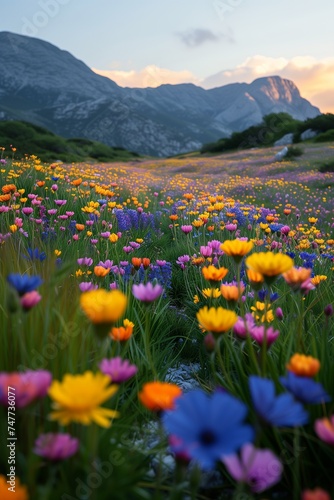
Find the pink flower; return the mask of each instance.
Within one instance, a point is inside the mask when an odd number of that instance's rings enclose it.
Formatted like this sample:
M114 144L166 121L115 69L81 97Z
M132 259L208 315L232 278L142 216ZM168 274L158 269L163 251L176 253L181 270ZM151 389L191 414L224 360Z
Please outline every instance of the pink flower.
M81 292L91 291L94 290L98 289L98 285L96 285L90 282L82 282L79 284L79 288Z
M126 381L132 377L137 373L138 369L136 365L132 365L128 360L122 360L119 356L111 359L103 359L99 365L101 372L110 377L113 383L121 383Z
M42 434L36 439L35 444L34 453L47 459L53 461L58 461L66 459L77 453L79 446L79 440L75 438L68 434L54 433L49 433L47 434Z
M28 311L38 304L42 298L40 294L35 290L26 293L21 297L20 301L22 308L26 311Z
M253 492L259 493L265 491L273 485L279 482L283 471L283 467L279 459L268 449L257 449L251 444L245 444L241 450L240 457L236 454L223 457L222 460L228 471L235 480L248 484Z
M237 321L233 327L233 331L235 335L241 339L245 339L246 337L251 331L255 326L255 321L253 315L250 313L246 313L245 318L240 317L239 316Z
M133 285L132 290L134 297L141 301L145 303L149 303L154 301L161 296L164 290L160 284L153 285L150 281L146 284L142 283L138 285Z
M191 225L182 225L181 228L182 232L186 234L190 233L193 230L193 226Z
M320 439L330 445L334 446L334 416L333 414L330 418L326 418L318 419L315 422L314 428L316 433Z
M0 373L0 404L8 407L8 388L10 387L15 396L15 404L18 409L26 406L36 399L43 398L46 394L52 380L52 376L50 372L45 370L28 370L25 372L16 372L8 373L4 372Z
M57 206L62 206L66 204L67 202L67 200L54 200Z
M249 333L252 338L261 346L265 343L265 338L266 340L266 345L269 347L276 340L279 335L280 332L272 327L267 328L263 325L259 326L254 326Z
M77 261L78 265L87 266L91 266L93 264L93 260L92 258L84 257L82 258L78 258Z
M237 230L237 225L232 223L229 223L225 225L225 227L228 231L232 232Z

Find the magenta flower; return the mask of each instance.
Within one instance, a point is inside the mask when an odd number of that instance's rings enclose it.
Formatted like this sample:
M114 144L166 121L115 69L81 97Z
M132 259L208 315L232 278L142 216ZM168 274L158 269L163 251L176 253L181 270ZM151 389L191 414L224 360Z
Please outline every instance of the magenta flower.
M113 265L113 261L108 259L107 260L103 262L104 261L100 261L98 264L98 266L100 266L106 269L112 269Z
M231 476L237 481L247 483L253 492L259 493L264 491L280 481L283 469L283 467L279 459L268 449L257 449L251 444L245 444L241 450L240 457L236 454L223 457L222 460Z
M67 200L63 200L57 199L58 200L54 200L55 204L58 206L62 206L66 204L67 202Z
M237 224L229 223L225 225L225 227L228 231L232 232L237 230Z
M267 328L263 325L259 326L254 326L249 333L252 338L261 346L265 343L265 338L266 340L266 345L269 347L276 340L279 335L280 332L272 327Z
M211 257L213 251L212 247L208 246L200 246L200 252L203 257Z
M146 284L142 283L138 285L133 285L132 290L134 297L141 301L145 303L149 303L154 301L161 296L164 290L160 284L153 285L150 281Z
M46 212L50 215L55 215L57 213L57 209L50 209Z
M26 207L22 208L22 213L25 215L29 215L33 213L33 208L29 207Z
M193 226L191 225L182 225L181 228L182 232L186 234L190 233L193 230Z
M119 357L108 359L103 359L99 365L101 372L109 376L114 383L121 383L126 381L132 377L137 373L138 369L136 365L131 365L128 360L123 360Z
M42 298L40 294L35 290L34 290L24 294L20 299L20 302L22 307L25 311L29 311L31 309L40 302L41 298Z
M250 313L246 313L245 318L240 317L239 316L237 321L233 327L233 331L235 335L241 339L245 339L246 337L251 331L255 326L255 321L253 315Z
M315 426L314 424L315 431L319 438L326 443L331 445L334 446L334 416L333 414L330 418L326 418L318 419L315 422Z
M36 399L43 398L47 392L52 380L52 376L50 372L45 370L28 370L25 372L14 372L10 373L2 372L0 374L0 404L8 407L8 387L10 387L15 397L15 404L18 409L26 406Z
M35 444L34 453L47 459L53 461L58 461L66 459L77 453L79 446L79 440L75 438L68 434L54 433L49 433L47 434L42 434L36 439Z

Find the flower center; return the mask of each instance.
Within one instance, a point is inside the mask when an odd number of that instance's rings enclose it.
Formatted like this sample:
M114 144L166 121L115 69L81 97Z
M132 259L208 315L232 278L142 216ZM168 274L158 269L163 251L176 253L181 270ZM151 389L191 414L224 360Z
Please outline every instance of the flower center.
M202 445L206 445L208 446L212 444L216 441L216 436L211 430L207 429L208 430L204 430L200 433L199 440Z

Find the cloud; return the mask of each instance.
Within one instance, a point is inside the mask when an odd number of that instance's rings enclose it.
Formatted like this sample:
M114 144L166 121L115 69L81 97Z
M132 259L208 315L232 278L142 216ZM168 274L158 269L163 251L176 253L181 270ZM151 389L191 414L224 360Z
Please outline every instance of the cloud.
M291 80L296 84L300 91L302 96L311 101L311 103L317 106L324 112L334 112L334 58L330 58L318 60L310 56L300 56L288 59L282 57L278 58L273 58L260 55L256 55L247 59L234 69L226 70L211 76L202 81L201 84L204 88L211 88L237 82L244 82L249 83L255 79L264 76L278 75Z
M194 48L198 47L202 45L207 42L217 42L222 39L231 42L235 42L231 33L225 34L219 33L221 34L215 34L212 30L198 28L182 32L175 33L187 47Z
M149 87L157 87L163 84L169 84L192 83L199 85L200 84L200 80L194 76L191 72L186 70L180 71L174 71L153 65L149 65L140 71L130 70L131 71L109 70L103 70L93 69L94 72L103 76L110 78L122 87L142 88Z

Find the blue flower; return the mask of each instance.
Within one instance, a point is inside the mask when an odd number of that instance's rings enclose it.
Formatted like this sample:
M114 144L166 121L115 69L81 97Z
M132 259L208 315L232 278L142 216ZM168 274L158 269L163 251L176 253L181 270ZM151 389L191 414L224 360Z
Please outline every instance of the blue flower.
M302 425L308 422L308 415L301 403L296 401L291 394L287 393L276 396L274 381L256 376L249 376L249 386L253 404L258 415L266 422L274 426L283 427L292 427Z
M304 403L316 404L330 401L331 398L326 392L321 384L307 377L296 376L293 372L288 372L287 377L280 377L280 382L289 392L293 394L296 399Z
M40 252L38 248L32 249L33 248L28 248L27 250L28 256L24 255L23 257L27 259L34 260L40 260L41 262L45 260L46 258L47 257L45 252Z
M252 427L244 422L247 412L246 406L240 401L227 393L215 392L211 397L199 389L187 393L176 400L175 409L164 413L162 417L163 425L169 434L176 437L181 443L178 450L186 453L193 459L199 462L203 469L209 469L215 467L215 462L223 456L236 453L243 444L251 442L254 437L254 432Z
M42 279L38 276L34 276L22 275L18 273L12 273L7 276L7 280L10 285L15 288L19 295L21 296L28 292L32 291L42 284Z

